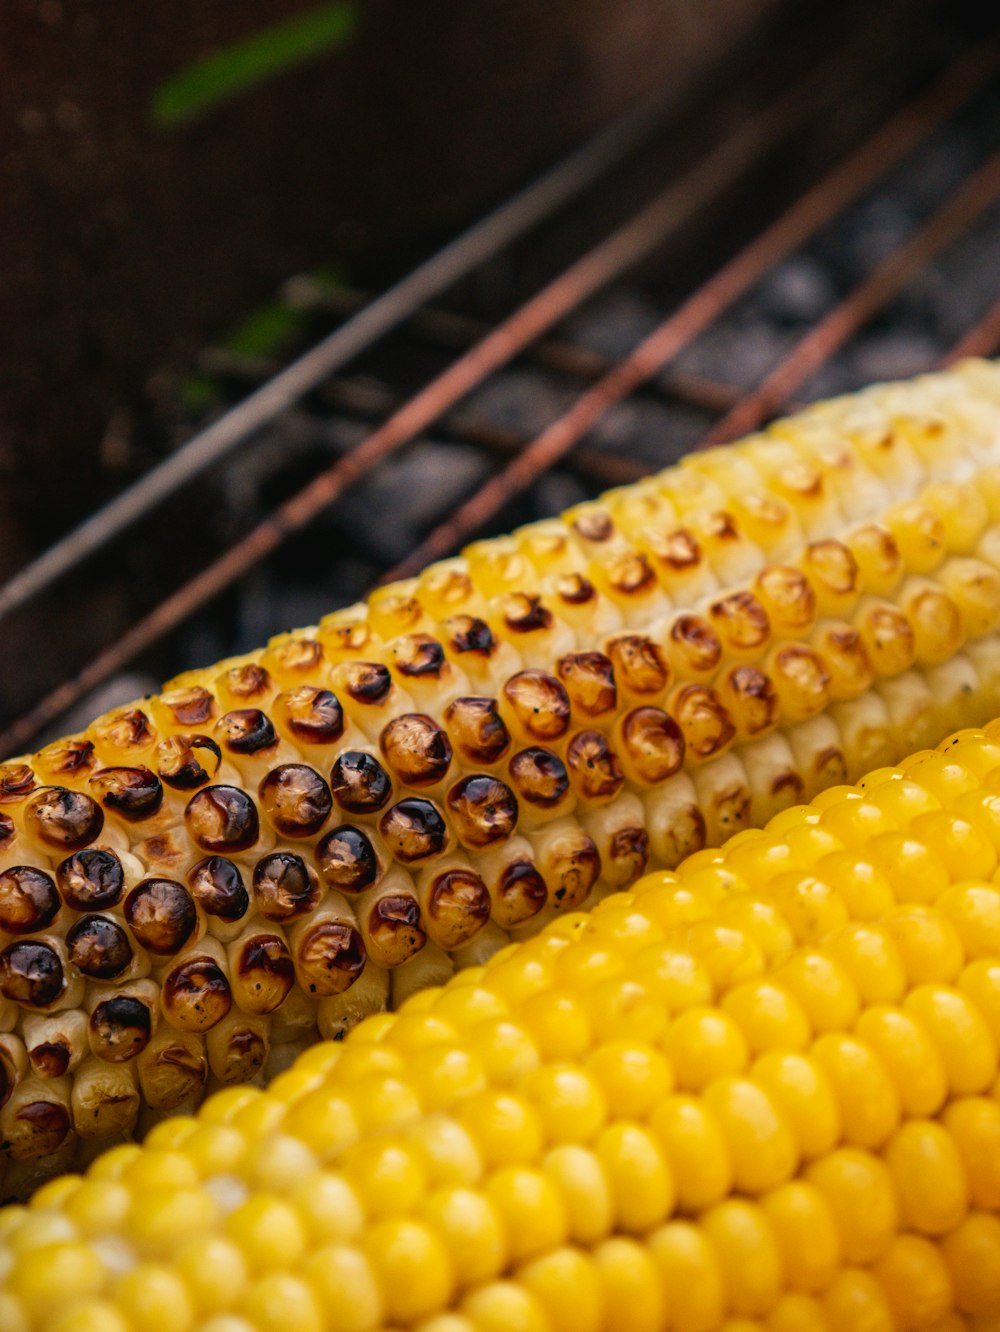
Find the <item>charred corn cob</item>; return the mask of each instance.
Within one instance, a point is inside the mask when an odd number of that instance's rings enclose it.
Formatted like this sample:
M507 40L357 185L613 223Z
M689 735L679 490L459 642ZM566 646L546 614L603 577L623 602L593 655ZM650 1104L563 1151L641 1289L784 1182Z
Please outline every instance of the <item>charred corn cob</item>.
M45 1184L29 1204L0 1210L0 1323L6 1331L309 1332L413 1328L423 1332L657 1332L996 1328L1000 1303L1000 721L778 815L764 831L747 832L582 913L573 913L388 1013L369 1016L343 1043L321 1042L263 1091L244 1086L219 1092L196 1114L157 1124L144 1143L115 1146L86 1173Z
M361 1017L541 927L546 921L633 883L650 863L668 866L798 801L1000 709L1000 366L972 361L950 372L820 405L739 445L688 459L657 477L467 551L261 652L174 680L162 694L100 718L85 732L0 767L0 1011L12 1176L22 1188L39 1156L62 1168L82 1139L84 1150L196 1102L208 1087L274 1075L319 1033L336 1037Z

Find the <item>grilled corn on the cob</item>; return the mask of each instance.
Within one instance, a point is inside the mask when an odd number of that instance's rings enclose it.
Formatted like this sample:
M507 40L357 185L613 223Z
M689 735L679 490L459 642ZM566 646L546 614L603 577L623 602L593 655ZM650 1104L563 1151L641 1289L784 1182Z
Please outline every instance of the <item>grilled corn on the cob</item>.
M198 1100L206 1087L274 1074L317 1034L338 1036L361 1017L571 910L634 882L650 863L667 866L818 791L1000 710L1000 366L971 361L950 372L820 405L739 445L688 459L658 476L466 552L258 653L177 679L160 695L103 717L81 734L0 767L0 1022L13 1178L21 1188L42 1155L49 1171L94 1145Z
M115 1146L87 1172L45 1184L29 1205L0 1211L0 1324L9 1332L130 1332L368 1331L387 1326L430 1332L657 1332L996 1328L1000 1313L1000 723L994 723L782 814L770 824L577 914L358 1027L345 1043L318 1044L263 1091L238 1087L218 1093L197 1114L156 1125L144 1146Z

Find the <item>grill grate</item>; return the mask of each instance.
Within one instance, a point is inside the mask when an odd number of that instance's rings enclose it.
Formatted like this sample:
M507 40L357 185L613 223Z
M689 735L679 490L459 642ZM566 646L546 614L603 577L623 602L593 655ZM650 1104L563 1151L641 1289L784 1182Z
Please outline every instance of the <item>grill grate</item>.
M304 279L288 285L286 299L298 308L341 323L289 365L210 349L201 366L247 397L0 589L0 615L17 619L43 602L50 589L223 459L242 450L269 427L281 454L291 425L330 442L340 453L54 689L50 689L0 732L0 754L14 753L255 567L426 433L489 459L471 471L473 491L425 524L430 529L382 578L405 577L491 525L553 468L565 463L591 488L631 480L692 446L727 441L788 407L865 327L894 307L938 255L949 256L961 236L1000 237L1000 171L996 109L1000 45L994 37L971 46L930 77L921 62L899 81L912 95L874 112L879 121L767 221L714 265L697 235L761 181L775 180L789 152L860 93L881 53L868 28L861 28L792 85L765 90L748 113L738 97L721 99L706 147L673 171L672 105L664 97L644 105L373 301L344 289L333 295ZM732 374L725 355L697 355L716 335L724 351L727 320L739 322L740 307L791 257L835 244L861 204L895 199L900 187L894 175L932 148L934 160L946 160L956 132L953 178L906 235L897 237L833 299L781 338L759 374ZM597 238L497 319L466 313L471 293L486 307L497 271L538 267L537 253L560 249L554 221L597 192L634 196L637 181L666 179L665 189L645 192L623 219L600 214ZM955 344L938 339L925 364L994 351L1000 341L1000 302L962 312L970 327ZM663 319L628 316L628 280L665 295ZM643 429L616 439L614 415L628 405L649 414ZM332 609L342 569L334 568L322 609ZM626 351L614 317L615 301L626 306ZM996 296L984 271L980 302ZM413 364L432 371L412 386Z

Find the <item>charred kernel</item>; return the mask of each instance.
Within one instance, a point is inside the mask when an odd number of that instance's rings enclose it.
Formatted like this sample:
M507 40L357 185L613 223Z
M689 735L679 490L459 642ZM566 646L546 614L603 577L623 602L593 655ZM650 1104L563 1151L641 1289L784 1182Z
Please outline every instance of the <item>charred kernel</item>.
M633 710L624 717L621 728L621 737L629 759L641 779L650 783L663 781L677 771L683 762L686 744L682 728L675 719L661 709L650 707L640 707Z
M571 782L582 797L588 800L608 800L618 793L625 781L620 761L606 738L601 732L591 730L579 732L573 736L568 747L566 763Z
M346 824L333 829L320 841L315 850L315 860L323 880L329 886L345 893L357 893L374 883L379 876L380 869L377 855L371 841L363 831L351 825Z
M15 934L25 934L44 929L55 919L61 904L55 883L46 872L30 866L13 866L0 872L0 930Z
M337 758L331 772L331 791L338 805L349 813L361 815L376 813L384 807L392 795L392 782L387 772L374 756L365 751L346 751Z
M429 800L417 798L406 798L394 805L383 815L379 825L382 835L393 854L405 865L439 854L446 848L448 840L447 826L438 808Z
M777 564L768 566L758 575L755 585L756 592L765 609L776 626L785 631L800 632L810 627L816 618L816 596L804 573L791 566Z
M240 948L235 970L241 981L240 1007L255 1015L265 1015L277 1009L287 996L294 983L294 969L290 953L284 939L280 935L261 933L245 941Z
M586 604L596 598L596 590L590 580L578 573L567 573L559 576L556 581L555 588L557 597L568 605L577 606Z
M495 639L487 623L480 618L467 615L457 615L448 619L445 623L449 645L456 654L473 653L487 658L491 655L495 646Z
M65 1074L69 1066L71 1051L69 1045L56 1041L45 1041L32 1046L29 1053L32 1068L44 1077L57 1077ZM4 1104L6 1098L5 1094L4 1071L0 1066L0 1107Z
M518 804L513 792L505 783L488 774L476 774L462 779L449 789L446 802L448 809L453 818L459 839L467 846L478 849L506 840L516 829L518 817Z
M594 842L580 828L567 828L554 841L550 841L546 849L545 866L547 880L550 887L550 900L556 908L573 909L585 900L601 873L601 856Z
M670 639L686 670L699 674L713 671L719 664L722 654L722 646L718 636L705 620L693 614L684 614L675 619L670 630Z
M612 835L605 859L613 871L612 881L616 884L630 884L644 872L649 859L650 841L645 829L639 826L620 828Z
M624 634L611 639L606 648L612 663L615 677L620 688L638 696L657 696L666 688L670 679L670 668L660 648L649 638L635 634Z
M160 956L171 955L179 951L195 931L197 924L197 912L193 899L184 886L174 880L163 878L150 878L139 883L126 897L124 907L125 919L137 941L151 952Z
M269 693L272 687L271 677L265 668L255 663L250 663L232 668L223 675L226 691L235 698L248 701L262 697Z
M432 718L424 714L413 713L402 715L390 721L380 734L380 746L382 754L398 779L406 784L417 786L434 784L445 776L452 761L452 747L446 732L440 728Z
M478 932L490 917L490 896L482 878L471 870L454 869L445 871L434 878L430 886L427 899L427 915L437 926L436 934L448 948L457 947Z
M113 907L122 899L125 887L124 871L118 858L110 851L94 848L78 852L62 861L56 871L57 883L64 902L74 910L83 911L106 909Z
M133 708L119 711L99 720L92 729L95 735L113 749L126 752L146 748L157 740L157 734L145 713L140 709Z
M367 926L373 944L387 956L407 958L423 947L426 942L426 935L421 926L421 915L419 903L413 895L387 893L374 903L369 912Z
M217 963L211 957L198 957L183 962L169 971L163 981L161 1001L164 1014L171 1025L181 1030L199 1032L207 1031L227 1015L232 1005L232 996L228 979Z
M300 983L308 993L324 996L343 993L358 979L366 965L366 953L360 933L348 921L320 921L305 932L297 947L296 964Z
M99 836L104 824L104 815L99 805L87 794L60 787L48 787L40 790L30 797L27 806L27 822L30 829L42 842L57 849L74 850L82 848Z
M250 898L240 871L233 862L221 856L214 855L202 859L188 871L187 878L188 887L195 901L207 915L228 921L240 920L249 909Z
M502 905L502 917L505 925L512 926L532 917L544 906L547 899L547 889L544 879L532 861L524 859L515 861L507 865L502 872L498 889L498 896Z
M673 701L672 710L683 734L687 752L699 759L706 759L722 752L735 737L735 728L728 712L713 690L700 685L691 684L683 687L678 691Z
M314 639L295 637L288 637L270 646L267 651L267 656L271 659L272 665L284 671L299 674L315 671L323 661L324 655L322 645Z
M614 665L609 657L600 652L590 651L564 655L557 663L557 673L569 697L573 711L586 717L598 717L614 711L617 699Z
M513 675L504 683L504 695L510 704L520 724L529 735L541 740L553 740L563 735L568 728L570 713L569 697L564 687L555 677L540 670L529 669Z
M225 713L216 724L215 733L224 748L232 754L251 755L272 748L277 744L277 736L273 725L268 716L259 709L240 709Z
M163 788L156 774L146 767L112 767L99 770L91 778L89 784L91 791L105 808L116 813L130 822L140 821L155 814L161 807L163 800Z
M824 539L807 545L803 562L805 571L820 588L836 596L846 596L855 591L859 580L859 569L853 554L842 542L832 538Z
M587 541L601 543L609 540L614 531L614 524L609 514L602 509L592 508L579 513L573 522L573 526L577 533Z
M380 663L352 661L342 667L345 691L356 703L377 706L384 702L392 689L392 677L388 668Z
M157 747L155 760L157 773L161 781L176 790L195 790L213 780L221 763L221 748L211 737L201 734L180 734L164 738Z
M159 696L159 704L171 713L176 723L183 726L198 726L211 719L217 710L213 694L201 685L167 691Z
M37 940L26 940L10 943L0 953L0 991L6 998L29 1007L44 1008L56 1002L65 990L66 981L61 961L55 950L47 943Z
M333 804L330 790L325 781L313 768L303 764L283 764L271 770L259 784L259 795L268 819L277 831L287 837L308 837L318 833L331 812Z
M35 789L35 774L27 764L11 763L0 764L0 803L14 802L23 799Z
M120 975L129 967L133 957L133 951L125 930L112 918L98 915L88 915L78 919L67 933L66 942L69 959L83 974L98 980L108 980Z
M566 768L561 759L552 751L538 747L531 747L518 752L510 760L509 773L518 798L540 808L552 808L562 800L569 788L569 780Z
M0 812L0 851L4 850L11 844L12 844L16 834L16 826L12 818L7 814Z
M739 591L714 601L709 608L710 619L720 638L737 651L752 651L764 646L770 635L770 624L767 614L759 600L748 591Z
M652 547L657 558L670 570L680 573L696 568L703 560L702 550L695 536L686 528L677 528L664 533L652 533Z
M513 633L525 633L550 628L553 621L552 613L545 605L540 597L523 593L515 593L505 598L503 608L504 622Z
M72 1127L72 1123L68 1109L55 1101L40 1099L21 1106L15 1116L19 1123L29 1129L30 1157L34 1159L42 1158L55 1152L64 1142ZM18 1159L20 1154L13 1144L10 1149L11 1159Z
M754 736L764 733L776 723L779 713L779 697L769 676L754 665L738 665L725 674L717 686L719 695L734 721L745 735Z
M274 707L285 719L289 730L295 738L305 744L316 745L332 744L340 739L344 730L343 712L339 700L331 690L304 685L280 694L275 701Z
M473 764L491 764L497 762L506 752L510 745L510 735L499 713L495 699L484 697L459 697L446 708L444 719L452 740L461 758Z
M656 586L656 576L647 558L641 553L634 551L627 551L610 561L606 570L606 575L610 588L622 596L635 596Z
M189 832L196 843L205 851L227 853L245 850L254 845L259 837L259 818L256 806L250 797L240 788L226 785L217 785L202 789L189 801L184 815Z
M261 858L254 868L253 881L256 904L262 916L271 921L284 921L296 918L314 910L322 894L322 889L317 874L300 856L288 851L275 851Z
M393 641L391 648L393 663L403 676L410 678L439 677L446 662L444 651L440 642L426 634L412 634L403 636Z
M43 768L46 774L52 777L89 771L94 765L94 745L91 741L80 738L67 738L52 743L41 750L35 757L36 766Z

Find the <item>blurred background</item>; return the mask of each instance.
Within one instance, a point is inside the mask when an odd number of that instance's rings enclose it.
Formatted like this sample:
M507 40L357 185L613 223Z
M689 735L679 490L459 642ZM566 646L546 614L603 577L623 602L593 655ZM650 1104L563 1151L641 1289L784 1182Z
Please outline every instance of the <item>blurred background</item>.
M926 369L961 351L991 352L1000 340L1000 66L989 6L929 0L798 4L785 0L444 0L418 5L398 0L174 0L8 0L0 16L0 758L87 719L94 710L145 692L175 671L247 648L355 599L388 573L638 475L703 442L727 439L800 400Z

